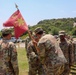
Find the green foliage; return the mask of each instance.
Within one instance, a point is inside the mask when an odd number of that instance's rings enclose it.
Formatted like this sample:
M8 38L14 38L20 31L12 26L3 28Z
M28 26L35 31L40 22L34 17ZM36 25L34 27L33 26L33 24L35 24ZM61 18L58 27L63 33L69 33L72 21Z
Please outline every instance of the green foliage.
M28 35L29 34L25 34L21 36L21 39L25 39Z
M60 19L51 19L43 20L39 22L35 25L34 26L30 26L30 29L34 30L34 29L38 27L42 27L45 32L48 33L52 33L53 35L57 35L60 29L61 30L65 30L68 34L72 34L73 30L72 32L73 28L73 23L76 22L76 18L64 18Z
M0 31L0 36L1 38L2 34Z
M75 27L72 31L72 35L76 36L76 29Z
M54 35L58 35L59 29L55 27L52 29L52 34Z

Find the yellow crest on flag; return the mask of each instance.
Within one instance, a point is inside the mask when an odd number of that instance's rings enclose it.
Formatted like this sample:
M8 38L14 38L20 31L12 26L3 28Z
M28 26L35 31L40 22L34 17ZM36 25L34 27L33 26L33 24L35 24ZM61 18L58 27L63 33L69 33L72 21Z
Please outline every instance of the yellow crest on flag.
M22 18L18 18L15 22L15 26L17 23L17 26L21 26L24 25L24 20Z

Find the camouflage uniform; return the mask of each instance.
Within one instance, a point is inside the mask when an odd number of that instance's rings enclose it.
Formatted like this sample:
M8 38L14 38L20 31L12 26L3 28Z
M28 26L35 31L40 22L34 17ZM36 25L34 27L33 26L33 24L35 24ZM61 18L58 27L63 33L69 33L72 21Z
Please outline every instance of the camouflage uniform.
M11 40L3 39L1 40L0 41L0 75L19 75L18 63L17 59L17 55L16 46L14 45L15 44L9 41ZM6 30L5 33L7 32ZM3 31L3 33L4 33L4 32Z
M28 44L31 40L32 39L28 36L28 38L27 36L25 40L25 44L26 54L27 52L27 48ZM28 53L27 55L27 59L29 57Z
M43 72L42 64L40 62L40 60L39 60L37 51L32 42L31 40L28 45L27 52L27 53L29 56L29 75L44 75L44 70Z
M76 41L72 40L69 40L71 43L73 47L72 51L73 49L74 59L74 64L71 66L70 75L76 75Z
M38 47L40 51L39 52L40 60L43 65L45 71L45 75L61 75L64 70L64 63L66 63L67 62L60 48L57 43L56 39L54 38L55 37L49 34L48 34L44 36L39 40L38 45Z
M76 64L76 41L72 40L74 41L70 40L70 44L71 43L73 48L72 48L74 56L74 61Z
M64 55L67 60L67 64L66 62L65 66L64 70L65 69L62 75L69 75L70 71L70 68L74 61L74 56L72 48L73 48L71 43L65 39L65 41L61 42L60 39L58 40L59 44L60 47L63 52ZM65 35L62 30L59 34L59 35L63 35L64 36Z
M27 48L28 44L31 40L30 36L28 35L25 40L25 47L27 53ZM32 31L31 30L29 31L32 36Z

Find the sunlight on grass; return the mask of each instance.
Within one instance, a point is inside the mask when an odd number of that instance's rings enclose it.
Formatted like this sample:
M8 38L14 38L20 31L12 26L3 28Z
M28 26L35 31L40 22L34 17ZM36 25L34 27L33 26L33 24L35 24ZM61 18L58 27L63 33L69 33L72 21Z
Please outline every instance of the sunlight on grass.
M19 75L27 75L28 73L28 60L27 60L25 48L17 48L18 55L18 59L19 69Z

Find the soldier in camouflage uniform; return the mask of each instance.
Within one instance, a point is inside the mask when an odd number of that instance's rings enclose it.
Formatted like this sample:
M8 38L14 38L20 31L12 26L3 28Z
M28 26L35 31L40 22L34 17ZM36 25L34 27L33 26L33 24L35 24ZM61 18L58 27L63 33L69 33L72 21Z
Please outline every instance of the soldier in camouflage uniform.
M76 41L72 40L74 41L70 40L71 43L73 47L74 59L74 64L71 66L70 75L76 75Z
M44 72L41 62L40 62L38 54L34 44L37 43L36 44L37 46L38 38L34 35L33 34L34 38L33 36L34 40L33 40L28 43L27 52L27 53L29 56L28 60L29 58L29 75L45 75ZM34 43L34 42L35 42L35 43Z
M43 36L43 32L39 32L40 28L36 28L35 31L37 37L39 37L39 41L37 45L39 49L39 54L38 52L40 60L43 66L45 73L45 75L61 75L64 70L64 63L66 63L67 62L60 48L57 43L56 39L54 38L55 37L49 34Z
M58 45L56 40L52 35L48 34L44 36L39 40L38 45L38 47L40 51L39 53L40 59L42 63L44 66L43 66L45 70L45 74L48 75L61 75L64 70L64 63L66 63L66 60L61 50Z
M11 37L11 31L8 29L3 29L2 32L2 37L3 37L1 41L0 39L0 75L19 75L18 63L17 58L17 53L15 44L10 41Z
M58 41L60 47L63 52L66 59L67 59L67 63L65 65L65 69L62 75L69 75L70 71L71 64L72 66L74 62L74 54L72 48L73 48L71 43L70 42L66 40L65 35L65 31L59 31L59 35L60 39Z
M31 40L30 35L29 37L29 33L25 40L25 46L27 58L30 56L27 54L27 48L28 44ZM32 36L32 31L30 29L30 33Z
M73 45L74 53L74 61L76 65L76 40L72 40L74 41L71 41L72 45Z

